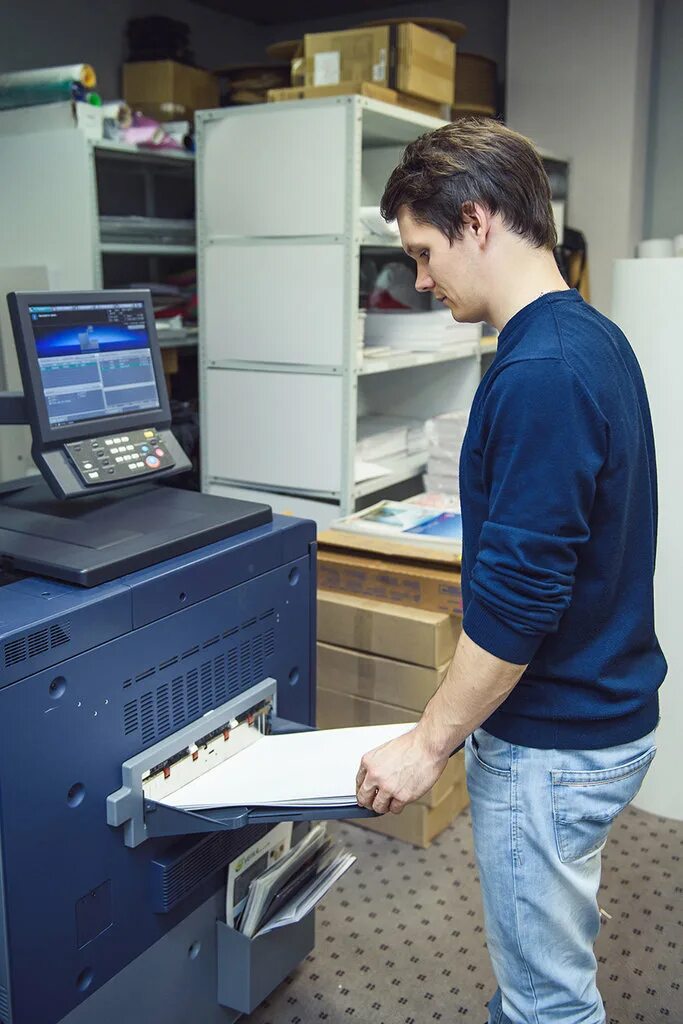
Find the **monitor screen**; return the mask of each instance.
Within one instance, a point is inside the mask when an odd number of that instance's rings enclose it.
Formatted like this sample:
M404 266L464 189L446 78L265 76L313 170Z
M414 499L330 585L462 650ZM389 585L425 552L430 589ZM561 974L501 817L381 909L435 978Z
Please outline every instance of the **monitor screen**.
M33 332L38 366L50 427L60 427L135 412L159 409L160 402L143 301L106 301L51 305L28 305L28 311Z

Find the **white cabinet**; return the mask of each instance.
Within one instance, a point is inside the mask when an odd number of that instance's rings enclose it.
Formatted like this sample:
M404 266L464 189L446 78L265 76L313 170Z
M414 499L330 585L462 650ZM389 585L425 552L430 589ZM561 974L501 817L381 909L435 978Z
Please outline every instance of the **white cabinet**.
M425 418L443 412L469 408L481 375L478 343L452 354L408 353L387 360L358 358L359 264L364 253L402 258L397 242L368 238L360 222L360 206L378 205L386 180L406 144L441 121L357 95L317 100L267 104L202 112L197 117L197 208L203 461L202 480L205 491L269 501L276 508L313 516L321 526L372 501L404 482L409 493L420 491L425 453L394 458L381 478L356 482L355 456L358 417L373 414Z

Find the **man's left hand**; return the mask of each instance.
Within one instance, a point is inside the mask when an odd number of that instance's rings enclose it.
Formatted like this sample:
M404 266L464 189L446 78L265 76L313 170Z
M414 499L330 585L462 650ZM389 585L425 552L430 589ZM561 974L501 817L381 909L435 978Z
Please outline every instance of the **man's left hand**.
M437 756L425 743L419 726L409 732L370 751L363 756L356 780L357 801L360 806L371 809L379 814L390 812L399 814L405 805L418 799L431 789L442 773L449 758Z

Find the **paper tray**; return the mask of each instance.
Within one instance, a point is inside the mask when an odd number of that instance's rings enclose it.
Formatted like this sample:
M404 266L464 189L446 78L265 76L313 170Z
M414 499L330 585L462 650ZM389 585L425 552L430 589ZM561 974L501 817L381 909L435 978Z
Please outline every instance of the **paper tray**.
M338 820L379 817L374 812L356 805L287 807L281 805L270 807L227 806L198 810L173 808L146 799L144 806L147 835L157 837L237 829L256 824L275 824L282 821L298 822L303 821ZM272 722L272 733L276 735L296 732L315 731L313 727L296 723L274 716Z
M282 821L298 822L303 821L339 820L373 817L378 817L374 812L356 805L291 807L221 807L197 811L174 808L151 801L145 801L145 819L148 836L158 837L237 829L256 824L275 824Z

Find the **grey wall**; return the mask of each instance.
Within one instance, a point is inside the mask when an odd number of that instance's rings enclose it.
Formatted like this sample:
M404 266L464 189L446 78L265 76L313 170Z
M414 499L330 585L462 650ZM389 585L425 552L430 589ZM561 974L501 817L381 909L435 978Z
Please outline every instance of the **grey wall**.
M605 313L610 314L614 258L631 256L642 234L652 42L653 0L573 0L510 0L509 43L507 65L507 110L509 126L531 137L541 148L570 160L568 224L584 232L587 238L592 302Z
M86 62L94 66L98 76L98 91L106 98L118 98L120 94L120 67L126 56L125 26L128 18L160 13L184 21L190 25L192 47L198 64L211 68L262 58L261 30L249 22L227 16L186 0L98 0L88 3L83 0L19 0L11 5L9 1L0 10L0 71Z
M672 237L683 232L683 3L679 0L656 0L648 157L645 197L644 237Z

